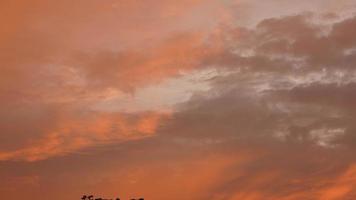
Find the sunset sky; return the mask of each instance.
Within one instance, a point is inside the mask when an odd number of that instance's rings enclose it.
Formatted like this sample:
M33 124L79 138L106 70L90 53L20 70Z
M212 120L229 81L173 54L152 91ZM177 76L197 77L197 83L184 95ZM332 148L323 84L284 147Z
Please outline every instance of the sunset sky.
M148 200L356 200L356 0L0 0L0 200L78 200L85 194L109 199L119 197L123 200L142 197Z

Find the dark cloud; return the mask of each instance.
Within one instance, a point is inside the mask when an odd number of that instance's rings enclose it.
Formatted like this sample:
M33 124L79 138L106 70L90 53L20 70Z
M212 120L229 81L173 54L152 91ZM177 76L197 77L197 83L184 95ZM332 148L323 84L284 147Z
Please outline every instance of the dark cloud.
M292 73L317 72L323 69L332 70L341 70L354 71L353 65L355 56L354 47L355 40L353 36L355 31L353 25L356 20L353 16L335 23L319 23L314 14L307 13L299 15L278 18L266 19L261 22L253 29L248 29L242 28L232 29L226 33L228 40L226 51L221 55L216 57L211 62L215 62L235 68L248 69L254 72L260 71L271 72Z

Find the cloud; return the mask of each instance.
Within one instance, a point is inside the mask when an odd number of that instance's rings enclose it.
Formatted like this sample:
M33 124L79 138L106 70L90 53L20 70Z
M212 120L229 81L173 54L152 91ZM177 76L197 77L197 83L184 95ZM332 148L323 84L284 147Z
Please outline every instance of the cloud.
M169 77L173 77L178 75L182 72L202 67L202 62L207 57L212 56L219 51L219 46L215 47L214 44L205 43L205 36L199 33L182 34L164 41L163 43L152 48L148 48L134 52L126 51L121 53L107 52L101 52L96 55L85 55L74 58L79 63L75 65L79 67L79 73L83 75L87 83L88 87L97 87L102 88L115 87L125 91L131 91L138 87L142 87L146 84L157 83ZM102 69L105 65L105 70Z
M354 106L355 94L355 16L349 15L306 13L268 18L264 17L256 26L240 27L230 21L219 26L216 19L227 4L210 1L154 2L150 1L110 2L104 4L93 1L80 2L70 7L67 1L51 4L39 2L31 7L18 7L9 4L12 9L23 11L10 27L10 31L2 34L4 44L1 67L3 71L0 81L1 100L0 127L7 134L1 135L1 144L10 141L8 145L2 145L0 153L0 174L6 176L36 177L28 180L33 197L67 199L82 195L85 190L113 198L119 194L131 198L138 194L151 199L272 199L342 199L355 197L355 161L353 153L355 146ZM137 95L136 91L149 87L160 87L163 82L181 75L182 71L189 73L210 69L215 71L203 81L210 84L208 89L196 93L189 99L174 106L169 113L160 110L125 112L114 110L101 110L94 107L104 99L122 95ZM205 22L194 14L199 10L203 12ZM8 197L19 197L24 194L7 193ZM31 14L27 9L42 11L37 15ZM10 188L22 188L22 183L16 183ZM43 195L44 188L50 191ZM20 22L31 26L15 23Z
M50 158L54 156L64 155L82 150L89 147L102 144L106 144L114 142L121 142L149 137L153 135L158 127L161 120L169 116L167 113L146 113L138 115L102 114L94 113L90 115L71 117L64 115L65 119L58 121L55 126L48 128L48 132L43 133L43 137L37 140L33 140L30 144L17 150L4 152L0 152L0 160L15 160L36 161Z
M84 131L85 127L72 127L70 132L64 127L68 125L70 120L79 124L93 123L101 127L101 123L90 118L95 115L102 116L111 111L95 110L94 106L113 95L119 96L129 95L136 96L135 91L152 86L159 88L161 82L181 75L183 71L190 71L201 67L201 61L220 50L206 40L219 20L217 17L225 6L217 1L148 1L79 1L75 3L70 1L52 2L37 0L30 3L21 0L3 2L2 11L2 21L6 28L0 32L0 58L1 62L0 95L0 128L6 133L1 135L1 150L2 160L35 157L29 160L43 159L68 152L72 152L95 142L89 138L98 136L95 131L79 137L77 142L68 142L70 137L76 137ZM159 120L153 117L143 121L138 127L139 131L153 134ZM116 110L113 116L128 115ZM72 116L82 112L83 120ZM201 18L193 14L201 8ZM39 155L44 151L52 152L45 155ZM157 107L153 112L162 113ZM146 116L146 113L135 113L139 115ZM128 103L127 107L136 105ZM75 131L74 135L66 133Z

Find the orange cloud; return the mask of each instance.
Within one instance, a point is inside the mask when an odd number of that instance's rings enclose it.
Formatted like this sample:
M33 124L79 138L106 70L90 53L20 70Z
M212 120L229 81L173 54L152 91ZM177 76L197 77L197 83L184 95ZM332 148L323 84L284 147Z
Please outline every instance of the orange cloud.
M182 71L187 71L201 67L206 58L210 56L215 55L220 51L220 47L213 44L205 43L205 35L201 33L191 33L187 34L181 34L164 41L157 46L138 51L118 53L105 52L95 55L91 55L81 56L74 59L79 61L80 71L84 76L89 88L92 86L97 87L115 87L126 91L141 87L147 84L157 83L170 77L179 75Z
M351 199L356 196L356 165L351 165L343 174L336 178L336 180L330 180L331 185L319 191L320 195L319 199L322 200L334 200Z
M47 1L5 0L0 7L0 23L6 27L0 30L0 175L0 193L10 200L25 196L30 199L70 199L78 197L85 192L111 197L135 198L139 195L148 199L192 200L203 199L222 200L297 200L304 199L337 200L355 198L356 173L355 160L355 81L355 17L333 19L338 21L317 23L315 15L304 14L263 20L255 27L246 28L236 27L238 19L231 18L240 8L225 9L230 0L79 0ZM191 99L165 113L158 107L149 112L128 111L124 113L113 109L113 103L120 104L122 99L114 97L136 94L137 90L153 86L159 88L164 80L207 67L217 68L210 76L204 77L209 84L209 90L193 95ZM280 9L279 15L287 11L291 0L279 7L271 9L275 4L250 0L246 3L242 0L237 5L257 5L257 18L263 18L266 9L275 14L274 9ZM169 98L160 98L160 93L147 90L150 94L134 100L143 104L150 104L142 99L169 101ZM126 98L128 107L137 105ZM96 105L109 98L102 107ZM180 89L173 86L167 90Z
M0 152L0 160L19 160L34 161L46 159L52 157L74 153L89 147L104 143L120 142L153 136L161 121L170 116L168 113L143 113L145 114L134 116L128 116L117 114L103 114L95 116L80 118L67 118L68 116L55 127L44 134L43 138L38 140L34 140L26 147L14 151L4 152Z
M105 182L97 181L93 181L93 192L101 193L108 197L120 194L121 198L127 199L138 196L144 197L148 199L169 199L173 200L184 199L190 200L197 199L204 199L206 198L214 200L222 199L221 195L211 196L209 191L214 190L221 184L234 178L240 175L237 170L230 176L226 176L227 172L232 168L241 165L241 166L249 160L249 156L242 152L238 155L224 155L216 154L206 155L202 157L196 152L192 152L181 159L169 158L162 160L153 159L151 162L141 161L137 161L135 168L134 166L124 164L107 172L111 176Z

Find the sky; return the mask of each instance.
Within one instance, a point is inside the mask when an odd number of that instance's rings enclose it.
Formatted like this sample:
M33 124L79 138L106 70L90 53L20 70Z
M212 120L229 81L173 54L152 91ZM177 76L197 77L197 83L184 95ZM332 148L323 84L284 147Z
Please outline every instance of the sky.
M0 194L2 199L41 199L64 200L80 199L84 195L113 199L118 197L122 199L141 198L156 200L336 200L356 199L356 0L130 0L1 0L0 6Z

